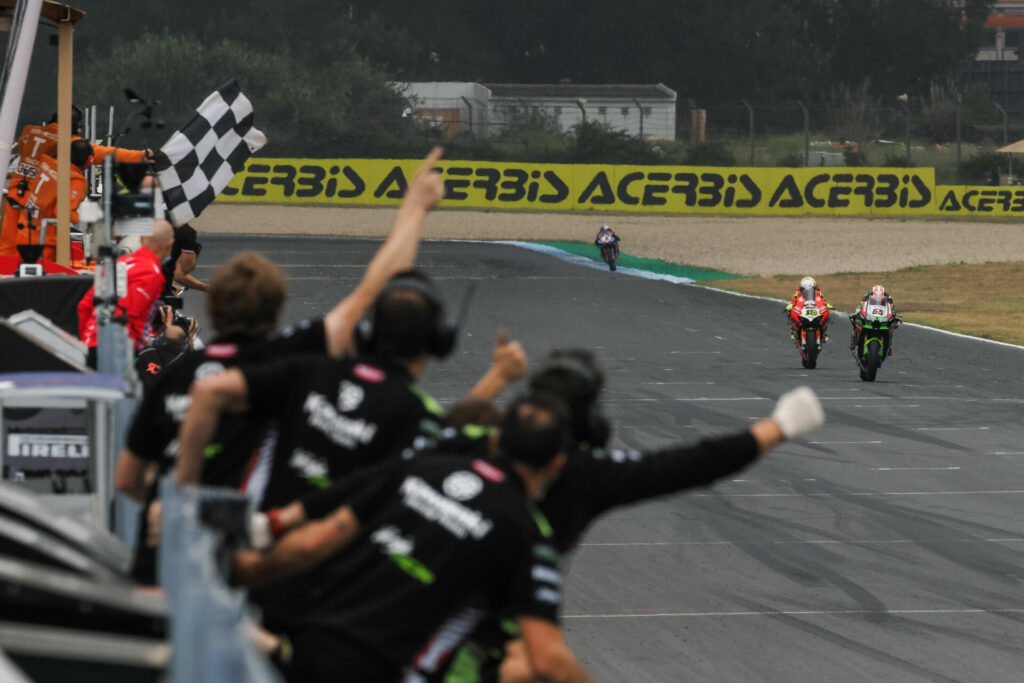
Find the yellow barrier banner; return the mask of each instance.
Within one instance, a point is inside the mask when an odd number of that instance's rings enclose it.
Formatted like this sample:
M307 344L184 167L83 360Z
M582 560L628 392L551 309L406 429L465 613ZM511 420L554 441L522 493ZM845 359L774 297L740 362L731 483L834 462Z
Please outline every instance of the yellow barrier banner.
M958 186L937 186L935 206L937 215L950 216L1024 216L1024 187Z
M762 168L539 164L443 161L437 165L447 188L443 205L490 209L512 209L766 215L926 215L936 213L934 169L852 168ZM251 158L220 197L218 201L347 205L393 205L398 204L420 160L313 159L283 159Z

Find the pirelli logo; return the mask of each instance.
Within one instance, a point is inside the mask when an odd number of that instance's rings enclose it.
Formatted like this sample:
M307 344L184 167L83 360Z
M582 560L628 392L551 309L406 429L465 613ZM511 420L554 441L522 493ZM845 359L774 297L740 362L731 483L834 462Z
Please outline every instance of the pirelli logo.
M89 455L88 435L22 434L8 434L5 452L5 457L13 457L39 459L87 459Z

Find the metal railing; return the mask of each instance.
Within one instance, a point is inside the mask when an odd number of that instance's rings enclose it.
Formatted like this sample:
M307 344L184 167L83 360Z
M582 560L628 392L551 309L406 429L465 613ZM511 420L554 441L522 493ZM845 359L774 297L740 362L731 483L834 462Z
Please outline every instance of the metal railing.
M227 586L225 578L231 548L237 544L249 503L242 495L230 490L191 486L178 488L169 476L161 482L162 519L159 570L160 583L166 592L171 616L171 637L173 652L167 683L192 683L196 681L243 681L247 683L277 683L281 678L265 657L253 647L250 635L253 622L248 613L244 592Z

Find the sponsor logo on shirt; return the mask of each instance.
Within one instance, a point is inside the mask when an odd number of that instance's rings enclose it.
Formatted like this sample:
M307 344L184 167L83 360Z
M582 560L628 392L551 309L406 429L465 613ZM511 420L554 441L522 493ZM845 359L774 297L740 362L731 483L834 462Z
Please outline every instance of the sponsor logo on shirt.
M387 554L396 554L407 555L411 554L414 549L415 545L413 540L402 536L400 530L396 527L392 525L381 527L371 535L370 540L375 543L381 546L383 551Z
M457 471L447 476L442 484L442 490L449 497L459 501L465 501L471 499L479 494L483 488L483 482L480 477L470 472L464 471Z
M354 419L339 414L334 406L321 394L312 391L306 398L303 409L309 416L307 422L309 426L321 432L330 440L336 444L345 448L352 449L360 445L369 443L377 432L377 425L370 423L363 419Z
M217 361L208 361L199 365L194 372L194 381L198 381L224 372L226 368L223 364Z
M499 483L505 480L505 474L498 468L482 460L474 460L471 465L472 469L486 479L495 483Z
M183 420L184 415L191 403L191 396L188 394L167 394L164 398L164 410L175 422L179 423Z
M430 521L435 522L460 539L470 536L477 540L484 538L493 527L493 522L483 517L481 513L445 496L430 486L426 481L414 476L409 476L403 482L400 489L404 505Z
M207 357L216 358L227 358L237 355L238 349L237 344L225 343L218 343L205 347L205 353Z
M293 452L289 462L289 466L298 471L301 477L315 483L328 479L329 472L329 468L326 460L318 457L309 451L303 449L297 448Z
M341 412L352 412L360 406L366 393L362 387L347 380L345 380L340 383L337 402L338 408Z
M380 383L385 379L386 373L378 368L363 363L359 363L353 369L352 374L358 378L371 383Z
M561 575L558 571L550 567L542 565L534 565L531 572L532 578L536 581L551 584L558 587L562 582Z

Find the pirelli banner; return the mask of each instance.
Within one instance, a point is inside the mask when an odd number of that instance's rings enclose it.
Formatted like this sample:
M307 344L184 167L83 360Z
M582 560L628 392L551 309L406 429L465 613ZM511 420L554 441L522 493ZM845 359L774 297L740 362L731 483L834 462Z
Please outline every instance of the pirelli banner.
M889 168L770 168L585 165L442 161L438 164L447 189L444 205L488 209L516 209L750 215L961 215L1024 212L1024 191L961 187L936 187L932 168L897 169ZM221 202L346 205L394 205L399 202L420 160L312 159L281 159L252 158L219 198ZM1011 199L993 198L992 192L1010 193Z

